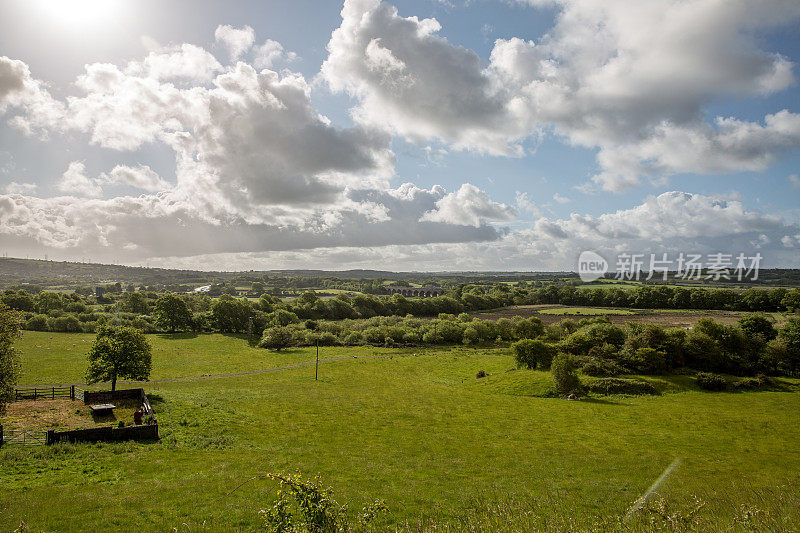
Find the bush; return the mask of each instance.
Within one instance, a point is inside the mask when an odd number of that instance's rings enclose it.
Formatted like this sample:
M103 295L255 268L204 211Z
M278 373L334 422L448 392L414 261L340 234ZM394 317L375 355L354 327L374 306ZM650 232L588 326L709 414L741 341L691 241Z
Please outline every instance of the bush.
M637 380L611 377L597 379L592 381L586 386L589 391L600 394L619 394L642 395L646 394L655 395L659 392L649 383Z
M48 319L47 315L41 314L37 314L30 318L25 324L24 329L34 331L48 331Z
M259 347L277 350L290 346L293 341L293 332L288 328L279 326L266 329L260 342Z
M706 390L717 391L723 391L727 389L728 384L724 377L718 374L705 372L701 372L696 375L696 380L699 387Z
M559 353L552 359L551 370L555 391L561 395L567 395L581 392L581 383L576 372L577 364L574 358L570 354Z
M623 368L611 360L590 357L582 366L581 371L585 374L591 376L602 377L617 376L625 372Z
M483 370L481 370L477 372L476 377L478 379L486 377L487 373Z
M514 354L518 369L524 366L531 369L539 368L546 369L550 367L553 358L555 354L555 347L542 341L533 339L523 339L512 344L511 347Z
M363 337L361 333L356 331L351 333L346 336L344 340L344 344L349 345L358 345L363 343Z
M48 321L49 330L56 332L82 332L83 328L81 323L73 314L66 314L56 318L50 318Z
M744 378L733 383L731 386L734 390L756 390L768 387L774 384L770 378L761 374L753 378Z
M664 352L647 347L634 350L623 350L623 364L635 372L645 374L663 374L666 370L666 360Z

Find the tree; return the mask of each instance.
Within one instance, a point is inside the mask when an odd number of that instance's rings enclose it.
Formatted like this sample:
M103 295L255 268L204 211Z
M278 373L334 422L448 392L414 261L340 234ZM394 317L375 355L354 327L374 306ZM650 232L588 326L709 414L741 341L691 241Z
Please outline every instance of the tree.
M570 354L559 353L553 359L551 366L551 370L555 391L561 395L567 395L581 392L581 383L576 371L577 364L574 358Z
M773 339L777 336L777 331L770 320L764 316L754 314L739 319L739 325L742 330L747 336L751 337L759 334L765 341L769 341Z
M784 326L778 331L778 339L782 341L786 347L787 363L790 375L795 376L800 368L800 319L796 318L790 318Z
M19 319L17 315L5 305L0 302L0 409L7 402L13 399L14 386L16 385L19 374L20 368L19 356L13 346L13 342L19 336Z
M138 314L149 314L149 306L147 297L142 292L136 292L134 293L126 293L120 303L120 307L123 311Z
M157 323L171 332L174 332L179 329L185 329L191 325L192 315L187 306L184 300L173 294L167 294L156 301L154 313Z
M116 387L117 378L122 378L134 380L148 380L151 369L151 347L144 335L139 330L129 327L116 328L107 326L100 326L95 340L88 353L89 365L87 372L87 383L93 383L111 381L113 392Z
M277 326L269 328L264 331L263 336L259 344L260 347L278 350L285 348L291 345L293 338L292 331L286 327Z
M524 339L511 344L512 351L514 352L516 362L518 368L525 367L532 369L539 367L543 369L549 368L556 351L555 347L540 340L528 339Z
M254 313L253 309L248 300L244 299L236 299L224 294L212 307L212 314L218 329L223 332L230 332L239 333L247 331L249 324L249 319Z

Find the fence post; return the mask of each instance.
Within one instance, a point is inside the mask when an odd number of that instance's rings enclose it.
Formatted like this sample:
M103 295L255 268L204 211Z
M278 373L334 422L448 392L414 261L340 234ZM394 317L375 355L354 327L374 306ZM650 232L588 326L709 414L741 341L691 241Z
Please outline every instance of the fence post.
M70 390L70 398L73 402L75 399L75 385L71 385Z
M34 400L38 399L38 391L36 387L34 387Z
M1 423L0 425L0 447L2 447L3 443L3 427Z
M54 399L55 397L55 387L52 387L51 390L51 399Z

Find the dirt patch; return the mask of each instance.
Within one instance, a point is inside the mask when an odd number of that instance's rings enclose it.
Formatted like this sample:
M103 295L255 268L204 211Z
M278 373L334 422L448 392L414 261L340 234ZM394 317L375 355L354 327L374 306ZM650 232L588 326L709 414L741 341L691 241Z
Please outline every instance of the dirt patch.
M122 400L114 402L115 408L111 414L100 416L94 415L88 405L84 405L83 402L66 399L54 400L26 400L14 402L7 405L5 413L0 417L0 422L5 430L14 431L86 429L109 425L116 425L122 420L128 425L133 423L133 414L139 406L139 402L135 400Z

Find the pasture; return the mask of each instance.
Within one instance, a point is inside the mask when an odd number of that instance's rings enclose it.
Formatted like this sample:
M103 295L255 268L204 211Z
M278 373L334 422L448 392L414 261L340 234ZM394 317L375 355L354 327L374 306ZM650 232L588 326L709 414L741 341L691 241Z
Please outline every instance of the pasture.
M412 524L463 524L464 516L494 504L510 509L516 520L535 520L551 529L567 529L569 516L576 527L587 528L599 520L614 524L677 457L681 463L658 491L679 509L691 509L696 497L706 503L700 514L707 524L735 525L745 510L757 513L767 523L790 531L800 520L797 493L800 486L800 396L796 380L784 380L782 392L711 393L698 390L689 376L647 378L664 394L645 397L608 396L574 402L544 397L551 381L548 372L515 369L509 350L453 347L444 349L324 348L319 379L314 381L314 365L290 366L314 361L314 350L305 348L275 352L254 348L245 336L203 335L153 335L153 381L145 386L160 422L162 441L148 444L124 443L24 447L6 446L0 449L0 530L14 530L23 519L31 530L253 530L259 527L258 510L271 505L275 484L250 477L269 472L318 474L353 511L381 497L391 510L382 525ZM17 345L23 354L23 384L81 382L90 335L25 332ZM264 371L222 378L213 375ZM479 369L489 376L477 380Z

